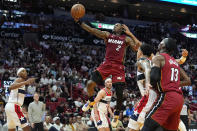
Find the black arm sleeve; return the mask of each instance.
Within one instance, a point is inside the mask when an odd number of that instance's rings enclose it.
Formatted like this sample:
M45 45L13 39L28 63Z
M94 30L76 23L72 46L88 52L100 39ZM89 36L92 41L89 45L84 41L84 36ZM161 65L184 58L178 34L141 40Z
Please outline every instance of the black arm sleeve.
M159 81L160 83L161 77L161 69L158 67L153 67L151 68L150 77L150 83L154 88Z

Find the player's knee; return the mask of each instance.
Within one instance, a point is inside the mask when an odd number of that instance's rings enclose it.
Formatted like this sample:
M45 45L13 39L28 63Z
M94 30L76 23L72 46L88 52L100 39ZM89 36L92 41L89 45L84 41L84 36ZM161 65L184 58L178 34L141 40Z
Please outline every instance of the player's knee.
M125 83L121 82L117 83L113 83L113 86L115 89L117 97L122 97L124 88L125 87Z
M151 118L147 118L149 119L146 119L144 125L142 129L142 131L151 131L155 130L159 127L161 126Z
M97 84L103 84L103 79L100 73L98 73L100 72L96 70L96 71L92 73L91 80Z
M96 86L96 83L92 80L88 80L87 84L87 88L88 87Z

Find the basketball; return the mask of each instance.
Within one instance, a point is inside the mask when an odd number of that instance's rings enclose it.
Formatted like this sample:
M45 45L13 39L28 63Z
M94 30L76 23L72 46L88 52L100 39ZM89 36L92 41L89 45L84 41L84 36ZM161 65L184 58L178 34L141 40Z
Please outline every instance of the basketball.
M76 19L82 18L85 14L85 7L81 4L76 4L72 6L71 11L71 16L74 18L78 18Z

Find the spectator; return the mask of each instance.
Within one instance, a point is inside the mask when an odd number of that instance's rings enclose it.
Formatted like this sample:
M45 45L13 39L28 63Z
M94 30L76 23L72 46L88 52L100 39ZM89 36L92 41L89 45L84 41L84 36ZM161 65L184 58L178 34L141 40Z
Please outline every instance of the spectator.
M111 124L112 125L112 131L125 131L125 128L123 126L122 122L120 120L117 120L118 118L113 118L116 119L115 121L116 121L116 123L113 123L114 121ZM116 125L115 127L114 125ZM117 123L119 123L117 124Z
M122 123L124 128L127 128L128 127L129 119L131 117L123 116L123 120Z
M44 131L49 131L50 129L53 125L51 123L51 116L46 116L45 118L45 122L43 123L44 129Z
M129 117L134 113L134 109L132 104L129 104L129 107L126 111L126 116Z
M66 131L76 131L76 125L73 124L73 117L69 117L69 123L66 129Z
M35 93L34 96L34 100L33 102L29 104L28 111L29 120L31 124L32 129L35 131L44 131L42 118L44 114L45 108L45 107L44 103L39 101L39 97L38 93Z
M61 122L60 124L60 118L58 117L54 117L53 119L54 125L53 126L59 131L60 131L60 130L63 126Z
M88 126L83 122L82 121L81 116L77 116L77 122L76 127L77 131L87 131L88 130Z
M82 105L83 105L81 101L82 101L80 97L75 101L74 102L76 107L82 107Z

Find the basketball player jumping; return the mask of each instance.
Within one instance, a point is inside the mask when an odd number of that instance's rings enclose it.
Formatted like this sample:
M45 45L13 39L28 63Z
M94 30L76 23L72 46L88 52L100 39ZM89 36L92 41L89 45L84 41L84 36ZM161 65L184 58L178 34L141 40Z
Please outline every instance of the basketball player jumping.
M181 88L183 86L190 85L191 83L190 78L188 77L183 69L181 69L177 61L171 56L177 49L175 41L171 38L164 38L159 45L158 49L160 54L154 56L152 61L153 65L151 69L150 76L150 82L152 86L150 87L154 87L159 93L159 97L157 102L151 110L147 116L144 125L142 129L142 131L153 131L158 127L163 127L165 131L166 130L177 130L180 120L180 112L182 108L183 104L183 98Z
M94 121L95 125L99 131L110 131L110 121L108 117L108 111L112 117L113 115L113 113L110 107L110 105L109 105L111 100L112 94L111 87L112 89L112 80L111 78L107 78L105 81L105 88L101 89L98 93L94 101L95 101L95 103L93 107L93 110L91 111L91 115Z
M77 23L85 30L93 34L99 38L105 39L104 40L106 44L106 49L105 60L92 74L91 81L90 79L87 83L87 88L89 97L89 101L84 105L82 109L83 111L87 111L90 107L90 106L94 105L94 101L93 97L94 93L94 88L95 88L97 84L102 84L105 79L111 75L112 75L112 79L113 87L115 88L117 99L117 104L115 113L114 113L117 118L119 116L119 112L122 108L123 96L123 91L125 84L125 75L124 68L125 68L123 64L124 62L124 57L126 50L126 49L129 45L134 51L137 51L141 44L138 40L133 37L129 37L123 34L124 30L122 24L118 23L114 25L113 33L110 33L106 31L101 31L95 28L92 28L83 22L80 21L75 19L76 23Z
M17 71L17 75L18 77L10 87L9 89L11 90L8 102L5 107L5 110L7 118L8 131L14 131L16 130L16 126L20 127L24 130L22 131L30 131L30 127L28 125L27 120L22 112L21 106L22 106L24 102L25 93L25 85L27 85L32 84L35 80L35 78L31 78L27 79L27 73L25 69L24 68L21 68Z

